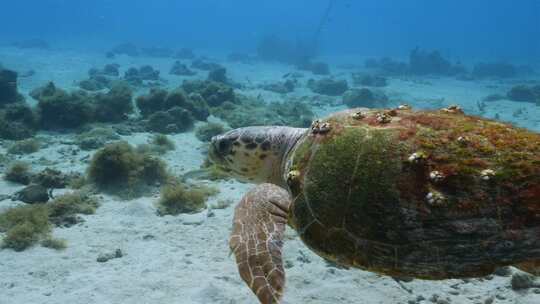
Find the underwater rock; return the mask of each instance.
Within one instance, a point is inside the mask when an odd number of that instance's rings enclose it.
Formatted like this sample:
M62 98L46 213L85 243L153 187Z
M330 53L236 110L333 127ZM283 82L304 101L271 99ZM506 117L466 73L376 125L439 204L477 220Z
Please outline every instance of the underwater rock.
M131 43L124 43L116 46L109 52L116 55L120 55L124 54L125 55L134 57L139 56L139 51L138 47Z
M176 52L174 56L174 58L179 59L184 59L189 60L195 58L195 55L192 49L186 48L182 48Z
M388 101L388 97L382 92L377 91L373 91L366 88L360 89L353 89L349 90L343 94L343 103L350 108L364 107L368 108L385 107Z
M173 75L184 76L192 76L196 74L196 72L189 69L186 65L181 63L180 61L176 61L171 69L169 73Z
M164 134L179 133L184 132L189 130L193 127L194 123L194 119L190 112L183 108L176 106L166 111L159 111L155 112L149 116L147 121L146 126L149 131L164 133Z
M368 75L356 73L352 73L352 76L354 84L357 85L375 87L383 87L387 86L387 82L386 78L382 76L378 76Z
M192 62L191 67L194 68L202 70L209 71L220 68L221 67L219 64L215 63L208 62L203 60L204 59L197 59Z
M443 58L439 51L436 50L432 51L427 51L416 48L410 52L409 59L409 70L411 74L418 75L425 75L429 74L438 75L454 75L466 72L465 68L460 65L453 65L447 59Z
M516 77L517 73L516 67L510 64L504 63L479 63L474 66L472 73L473 76L479 78L487 78L491 77L498 78L507 78Z
M24 98L18 93L17 86L17 79L18 75L17 72L11 70L0 68L0 107L6 104L24 101Z
M498 267L494 272L494 274L498 276L507 277L511 276L513 272L511 267L509 266Z
M518 85L511 88L507 95L508 99L513 101L537 103L535 104L540 105L540 85L532 86Z
M341 95L348 90L348 85L346 80L335 80L331 78L322 78L324 79L316 80L310 79L308 82L308 86L313 92L324 95L333 96L337 96Z
M25 203L30 204L46 203L50 198L48 189L42 186L43 185L32 184L15 193L12 197L12 200L19 200Z
M284 94L288 93L293 92L296 86L296 81L291 79L288 79L284 82L280 82L264 85L263 84L262 89L269 91L271 91L277 93Z
M114 252L106 253L99 254L96 260L98 262L103 263L108 261L112 259L119 258L123 257L124 255L121 249L116 249Z
M536 280L534 276L530 274L522 272L517 272L512 275L511 282L511 286L513 290L519 290L531 288L536 287L540 287L540 283L537 283Z

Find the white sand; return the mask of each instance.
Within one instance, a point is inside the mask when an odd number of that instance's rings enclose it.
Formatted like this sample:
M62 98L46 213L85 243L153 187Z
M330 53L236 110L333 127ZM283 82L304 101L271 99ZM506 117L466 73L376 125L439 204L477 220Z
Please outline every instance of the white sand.
M229 254L227 243L234 207L202 212L198 214L160 217L156 215L157 192L128 202L106 195L100 195L101 206L95 215L85 216L86 222L69 228L55 228L52 235L68 240L68 248L62 252L36 246L21 252L0 249L0 304L25 303L224 303L256 303L255 298L238 276L234 260ZM406 303L420 296L425 297L424 303L487 303L486 299L495 298L494 303L540 303L540 289L517 292L510 289L510 277L490 276L482 279L431 281L414 280L403 284L411 293L402 288L391 278L359 270L347 270L334 268L307 249L290 229L284 248L284 255L287 267L287 287L284 303ZM120 63L122 72L129 67L150 64L161 71L162 76L168 79L168 87L177 87L185 77L169 76L168 71L174 60L120 57L109 61L101 54L83 54L72 51L22 51L10 48L0 49L0 61L6 66L22 71L33 69L37 72L34 77L21 79L20 90L25 93L49 80L54 80L59 87L71 88L74 81L85 78L88 68L113 62ZM476 102L489 94L504 92L513 84L494 81L466 82L443 78L435 79L390 79L390 85L385 90L390 96L418 107L431 107L459 103L469 112L476 112ZM83 161L89 152L70 153L76 147L59 143L71 136L43 134L50 140L49 146L34 154L22 157L38 170L48 165L64 171L84 171L87 164ZM255 85L280 80L283 74L293 70L288 66L269 64L244 65L224 63L235 81L252 83L245 93L256 96L260 93L266 100L279 101L281 95L256 89ZM202 143L197 140L192 132L171 136L178 149L163 156L172 172L178 174L198 168L204 157L201 151ZM492 117L497 113L504 119L540 131L540 108L530 104L500 101L487 104L486 116ZM238 201L251 185L229 181L216 183L222 193L210 199L209 204L215 204L217 200L230 199ZM99 254L113 252L120 248L125 256L103 263L95 261ZM0 194L10 194L22 187L0 180ZM133 144L144 143L150 134L132 134L124 138ZM8 200L0 201L0 210L19 204ZM334 74L350 80L349 70L335 70ZM312 95L307 89L301 88L291 95L299 96ZM341 107L327 107L316 110L321 115L335 110ZM512 113L521 108L526 108L525 112L516 116ZM206 78L206 73L199 71L198 78ZM429 300L436 293L441 299ZM5 154L6 141L0 151ZM306 72L303 82L311 76Z

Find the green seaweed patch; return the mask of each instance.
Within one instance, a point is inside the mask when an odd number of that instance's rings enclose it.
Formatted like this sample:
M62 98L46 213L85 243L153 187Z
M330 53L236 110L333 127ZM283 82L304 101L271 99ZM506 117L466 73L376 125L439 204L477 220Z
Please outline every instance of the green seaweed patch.
M139 196L143 194L145 187L165 182L169 177L165 163L160 159L146 153L139 152L128 143L124 141L109 144L95 153L88 168L87 173L88 180L96 185L99 189L112 192L121 196L130 198Z
M30 139L26 139L18 141L17 141L8 148L7 152L11 154L21 155L34 153L40 150L41 146L41 144L39 140L32 138L28 138Z
M22 251L38 242L42 239L48 236L51 230L51 226L48 220L48 208L44 205L25 205L23 206L15 207L8 210L0 215L0 231L6 233L2 241L2 248L10 248L16 251Z
M176 149L176 145L167 135L163 134L157 134L152 136L147 144L141 144L136 147L137 151L144 154L153 154L162 155L168 152Z
M29 184L31 179L32 174L31 173L29 164L21 161L16 161L9 166L4 175L4 179L11 182L18 183L25 185Z
M47 204L49 211L49 217L51 222L58 226L69 226L80 221L76 216L78 214L86 214L84 215L94 214L99 205L98 201L92 197L82 192L74 192L70 193L67 193L57 197L51 202Z
M158 214L162 216L165 215L177 215L181 213L196 213L206 208L206 202L209 197L215 195L220 191L217 188L201 185L194 186L185 184L180 182L177 182L172 184L166 185L162 188L160 198L158 202Z
M16 251L22 251L41 241L42 246L55 249L62 249L66 248L66 244L65 240L54 239L51 235L52 226L69 226L81 221L75 216L78 214L93 214L99 205L96 199L80 192L74 192L61 195L51 202L45 204L23 205L11 208L0 214L0 232L6 232L2 242L2 248L10 248Z

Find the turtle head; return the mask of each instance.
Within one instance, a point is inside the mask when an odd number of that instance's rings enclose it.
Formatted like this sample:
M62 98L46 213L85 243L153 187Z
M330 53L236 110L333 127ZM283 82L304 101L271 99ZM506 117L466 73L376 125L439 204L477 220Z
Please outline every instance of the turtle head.
M248 127L232 130L221 135L214 136L211 141L209 152L209 159L221 169L237 179L248 182L259 183L268 182L280 185L283 184L282 177L283 164L287 154L297 141L304 133L305 129L272 126L270 127Z

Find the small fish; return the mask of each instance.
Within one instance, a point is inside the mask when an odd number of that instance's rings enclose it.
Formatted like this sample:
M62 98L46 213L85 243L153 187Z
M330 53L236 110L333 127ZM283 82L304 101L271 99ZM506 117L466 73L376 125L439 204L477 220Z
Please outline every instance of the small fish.
M289 72L285 74L281 77L283 78L286 78L290 76L291 74L291 72Z

